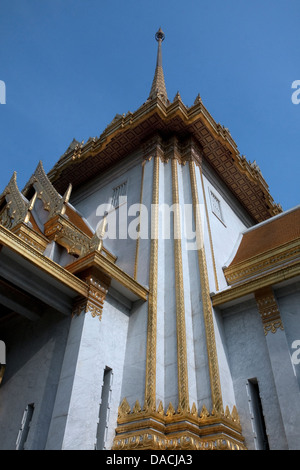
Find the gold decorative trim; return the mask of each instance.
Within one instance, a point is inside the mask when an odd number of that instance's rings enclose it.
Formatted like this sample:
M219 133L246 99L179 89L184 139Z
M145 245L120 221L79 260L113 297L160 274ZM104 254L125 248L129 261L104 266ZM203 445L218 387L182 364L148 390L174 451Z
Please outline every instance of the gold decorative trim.
M102 273L106 276L117 281L129 290L138 298L143 300L147 300L148 293L148 289L140 284L125 272L110 259L100 252L98 251L94 251L66 266L65 269L69 272L78 275L83 272L90 268L94 268L98 271Z
M230 413L228 406L223 414L213 410L210 414L205 405L199 414L194 403L191 411L175 410L171 402L165 412L161 402L157 410L150 411L141 408L137 401L132 410L125 397L120 406L118 412L118 424L112 450L186 450L245 450L244 439L242 435L239 417L235 405Z
M45 235L49 240L53 240L57 243L65 248L69 254L78 256L82 256L90 251L90 247L91 239L66 219L65 220L64 216L57 215L48 220L44 225Z
M22 223L29 224L30 217L30 213L34 206L36 200L37 194L34 195L31 201L27 201L20 191L17 185L17 176L15 171L12 177L9 182L4 191L0 197L0 207L4 202L4 206L0 212L0 224L6 228L11 230L18 225Z
M280 314L279 308L274 295L273 289L269 286L259 290L255 292L255 297L258 308L260 314L264 329L265 335L269 332L275 333L279 329L283 330L284 329Z
M246 450L245 446L239 442L235 442L231 439L227 438L226 434L217 438L212 438L203 440L195 437L189 433L183 436L181 434L172 436L172 438L158 435L151 431L152 432L145 431L147 432L142 432L120 438L116 440L112 450L162 450L166 451L193 450Z
M140 228L141 220L141 210L143 199L143 191L144 179L145 165L146 161L144 160L142 163L141 181L140 194L140 204L139 223L139 232L140 232L141 226ZM135 262L134 269L134 277L135 281L137 279L138 263L139 254L140 240L140 234L141 233L139 233L136 242Z
M52 217L56 209L61 205L62 199L58 192L55 189L45 172L41 161L39 161L36 169L22 192L26 196L32 186L37 193L37 197L42 200L45 210L49 212Z
M293 241L249 259L245 261L228 267L224 269L224 273L226 280L229 285L234 285L256 276L260 275L268 271L268 273L273 270L278 269L278 267L287 265L287 263L300 259L300 239Z
M222 399L213 322L213 316L210 298L206 263L203 244L201 242L198 254L208 355L209 368L211 383L212 404L213 408L211 414L204 405L199 414L195 403L189 408L186 340L181 243L180 238L176 238L176 232L180 234L180 223L179 214L174 213L174 243L176 299L178 358L178 377L179 399L177 411L170 402L165 412L162 402L156 407L156 351L157 317L158 221L158 214L154 212L152 221L153 229L151 242L150 285L148 309L147 349L145 394L144 407L137 400L131 409L125 397L118 410L118 424L112 450L131 450L136 449L147 450L182 450L245 449L244 440L236 407L230 412L227 406L224 413ZM194 213L197 234L203 239L195 175L194 163L190 161L190 168ZM157 150L154 157L152 202L157 208L159 201L159 169L160 157ZM173 205L178 207L179 200L177 159L173 158L171 162L172 170L172 185Z
M178 173L176 158L172 158L171 162L172 176L172 186L173 204L175 208L174 213L174 246L175 268L175 285L176 307L177 344L177 355L178 377L178 393L179 407L184 411L189 410L188 374L187 361L186 329L185 320L184 290L183 279L181 236L181 228L179 206Z
M233 192L243 203L255 220L259 222L283 211L279 204L275 204L270 194L269 189L256 163L250 163L244 156L240 155L236 144L228 130L216 122L199 99L190 107L186 107L179 98L167 106L157 97L146 102L133 113L117 116L106 128L99 138L89 139L86 143L81 145L79 153L67 152L59 160L49 174L49 178L61 191L67 181L72 181L75 185L80 183L92 174L87 169L84 178L81 171L88 166L82 164L88 158L94 159L98 166L98 170L108 167L133 150L152 134L161 129L167 128L175 133L190 133L202 146L205 157L216 170ZM240 189L243 184L248 184L250 189L246 192ZM124 140L127 144L125 153L124 146Z
M206 259L204 248L204 242L203 237L198 195L195 171L194 167L195 163L191 160L189 163L191 184L194 215L198 245L198 260L200 276L203 310L206 336L208 359L210 377L211 389L213 408L219 412L223 412L223 405L220 378L214 329L212 308L207 270Z
M68 287L79 295L86 297L88 293L88 288L86 284L62 267L48 258L46 257L35 248L24 241L16 235L0 225L0 245L4 245L35 266L48 274L60 283Z
M146 410L154 410L156 406L156 347L157 325L157 282L158 260L158 219L159 215L158 211L159 199L159 167L160 163L158 149L158 142L157 142L154 159L152 197L152 208L153 206L151 225L151 238L149 284L148 313L147 338L146 376L145 379L145 391L144 406Z
M82 313L86 313L90 312L93 317L97 317L101 321L102 317L102 313L104 301L108 290L108 286L104 284L98 279L94 277L85 275L85 280L89 287L88 294L88 299L83 299L77 300L74 305L72 314L73 316L77 315L78 316Z
M49 242L49 241L46 237L41 234L40 234L34 230L26 224L22 222L12 228L11 231L27 243L32 246L40 252L40 253L44 253L45 250Z
M164 163L168 163L168 161L172 159L176 159L180 165L185 165L187 161L185 154L184 156L185 145L186 145L185 141L181 142L176 136L172 136L163 142L163 151L160 157L162 162Z
M300 261L291 262L291 263L286 267L280 267L275 270L276 271L268 272L262 275L233 286L229 288L212 295L212 300L213 306L220 306L232 301L250 294L254 296L254 292L261 288L274 285L300 275Z

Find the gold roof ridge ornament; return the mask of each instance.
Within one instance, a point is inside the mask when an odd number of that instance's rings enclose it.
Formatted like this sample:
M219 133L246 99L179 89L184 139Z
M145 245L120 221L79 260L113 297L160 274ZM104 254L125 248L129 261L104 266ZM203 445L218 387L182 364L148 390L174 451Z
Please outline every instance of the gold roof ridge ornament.
M55 207L59 206L62 198L56 190L50 181L45 171L43 166L42 161L39 161L35 171L26 185L22 192L26 197L27 197L32 187L38 193L37 197L43 201L44 209L50 213Z
M25 198L19 189L17 183L17 174L18 173L14 172L9 182L3 192L0 196L0 224L10 230L21 222L28 223L30 218L30 212L32 211L36 198L36 193L30 201Z
M156 67L154 76L151 89L149 96L149 100L159 97L166 104L169 102L167 94L164 76L162 64L162 50L161 45L165 38L165 35L160 27L155 36L156 41L157 39L158 45L157 56Z

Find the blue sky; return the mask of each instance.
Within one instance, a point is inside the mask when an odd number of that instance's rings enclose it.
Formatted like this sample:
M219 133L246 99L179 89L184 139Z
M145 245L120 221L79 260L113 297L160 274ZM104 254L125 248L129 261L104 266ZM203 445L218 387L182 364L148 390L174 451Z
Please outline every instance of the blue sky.
M300 36L299 32L300 0L184 0L0 0L0 79L6 84L6 105L0 105L0 154L1 158L0 193L4 188L15 169L21 190L34 171L39 160L43 161L45 169L49 171L64 152L74 137L79 141L100 135L115 115L134 111L148 98L154 73L157 45L153 35L161 25L166 37L163 46L163 64L168 96L172 101L178 90L186 106L192 105L198 93L214 119L229 129L238 146L240 153L252 161L256 160L275 200L286 210L299 204L299 181L300 105L292 104L292 82L300 79Z

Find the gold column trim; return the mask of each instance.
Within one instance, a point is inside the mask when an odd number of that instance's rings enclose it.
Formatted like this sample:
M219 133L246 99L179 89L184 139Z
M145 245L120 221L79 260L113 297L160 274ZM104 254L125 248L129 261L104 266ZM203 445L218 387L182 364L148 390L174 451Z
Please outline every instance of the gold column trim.
M209 285L203 237L201 222L201 217L199 207L199 200L198 195L194 163L191 159L189 163L191 184L195 223L196 229L196 236L199 237L197 241L198 245L198 260L200 276L203 310L206 336L208 359L211 389L213 409L215 409L222 413L223 405L220 378L217 355L217 351L214 328L212 307L211 303Z
M261 318L263 324L265 336L270 332L275 333L279 329L283 330L284 329L278 305L276 300L274 294L272 287L268 286L259 290L255 292L255 297L258 308Z
M178 408L184 411L189 410L188 375L187 358L186 332L185 317L184 292L183 279L182 257L181 234L181 229L179 203L178 174L177 161L178 159L172 158L171 162L172 174L172 191L174 211L174 246L175 268L175 285L176 307L177 346L178 386Z
M154 411L156 407L156 346L157 324L157 282L158 260L158 218L159 214L158 210L159 198L159 169L160 161L158 152L156 148L153 166L152 210L151 227L150 269L149 278L148 316L147 335L147 346L146 369L144 406L145 410Z
M210 413L204 405L202 410L197 410L195 402L189 409L188 402L188 382L186 340L181 243L180 238L174 240L176 301L178 360L179 403L177 408L170 402L165 410L162 401L156 406L156 363L157 317L158 223L158 212L152 211L152 228L149 285L146 372L144 407L138 401L131 407L125 397L119 406L116 433L112 448L114 450L237 450L246 449L239 419L235 406L230 413L228 406L223 410L213 323L212 308L210 303L208 279L204 252L198 253L201 278L203 303L212 393L212 409ZM152 203L157 209L159 201L159 172L161 152L161 147L156 143L155 152L151 150L154 162L153 175ZM171 164L172 168L172 193L174 206L179 203L177 158L173 156ZM180 236L180 218L174 211L174 229ZM197 200L195 173L191 170L194 177L194 189L193 200L195 209ZM196 227L201 227L199 215L194 209L194 216L199 218Z
M140 240L140 234L141 226L140 228L141 220L141 210L143 199L143 191L144 179L145 165L146 161L144 160L142 163L141 185L140 192L140 204L139 223L139 233L136 242L135 262L134 271L134 277L135 281L137 279L138 261L139 254Z
M204 201L205 210L208 228L208 230L210 245L212 258L213 268L215 283L216 291L219 291L219 286L218 282L216 266L215 259L213 243L211 229L209 215L208 210L207 201L204 184L203 175L201 166L199 166L200 175Z

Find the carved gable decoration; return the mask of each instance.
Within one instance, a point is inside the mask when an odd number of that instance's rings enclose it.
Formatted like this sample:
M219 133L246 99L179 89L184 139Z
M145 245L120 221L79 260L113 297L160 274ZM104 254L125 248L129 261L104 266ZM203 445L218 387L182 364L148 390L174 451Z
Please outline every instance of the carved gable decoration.
M61 197L52 184L48 178L45 172L41 160L36 169L23 191L23 193L25 196L29 194L32 187L37 193L37 197L43 201L44 209L49 212L49 216L54 213L61 202Z
M65 248L68 253L77 257L82 257L93 251L106 251L103 247L102 240L91 229L82 217L69 202L72 189L71 183L63 196L58 193L50 181L44 170L42 162L39 162L38 166L22 192L18 189L15 172L0 198L0 224L13 232L43 253L48 243L54 241ZM42 221L38 224L32 212L37 198L41 200L43 209L48 212L42 228Z
M10 230L16 225L21 222L23 222L26 217L30 203L27 200L18 189L16 178L16 173L15 171L12 177L5 189L0 198L0 223L6 228Z

